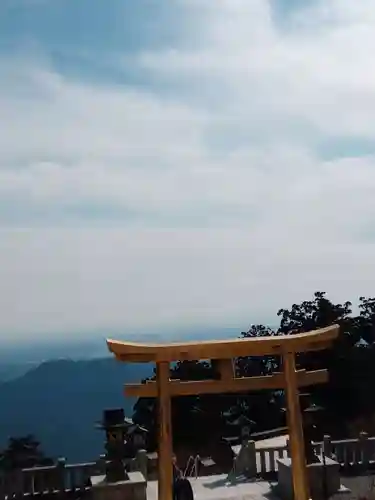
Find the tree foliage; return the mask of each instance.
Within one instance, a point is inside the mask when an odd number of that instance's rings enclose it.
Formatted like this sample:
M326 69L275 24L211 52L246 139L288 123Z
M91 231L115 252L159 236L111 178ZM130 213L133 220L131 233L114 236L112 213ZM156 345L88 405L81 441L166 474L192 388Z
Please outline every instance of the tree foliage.
M12 437L9 439L7 448L0 453L0 469L7 471L11 470L27 468L38 466L50 465L54 462L41 451L39 442L32 434L20 437Z
M334 324L340 324L339 336L332 349L301 354L297 358L298 368L315 369L328 368L330 375L329 383L312 388L310 392L315 403L324 406L324 431L340 437L348 433L351 421L359 417L368 417L369 426L375 409L375 402L371 397L373 385L375 381L375 298L359 297L358 314L353 314L352 303L348 301L342 304L331 302L324 292L316 292L312 299L278 310L280 321L279 328L275 330L263 325L251 325L249 329L241 333L241 337L260 337L285 334L292 335L296 333L309 331ZM283 408L284 402L282 391L258 391L245 394L192 396L173 399L172 406L173 429L175 444L199 442L215 437L229 436L240 431L232 422L249 420L254 422L252 431L259 431L278 427L285 424ZM265 375L281 369L279 356L251 357L237 358L235 365L237 376L254 376ZM171 377L183 380L198 380L216 378L215 366L206 361L202 362L185 362L177 362L171 371ZM140 398L134 408L134 421L150 429L150 447L154 447L156 442L155 434L156 422L155 403L153 399ZM368 428L369 433L375 430Z

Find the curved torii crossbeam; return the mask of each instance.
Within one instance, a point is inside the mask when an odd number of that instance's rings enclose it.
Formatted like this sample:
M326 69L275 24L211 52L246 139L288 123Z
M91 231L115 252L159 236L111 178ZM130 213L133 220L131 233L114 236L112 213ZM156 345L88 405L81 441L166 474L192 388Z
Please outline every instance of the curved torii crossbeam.
M327 349L338 336L340 326L335 325L305 333L265 337L212 341L163 344L146 344L107 340L108 347L118 360L126 362L156 362L156 381L143 384L127 385L125 389L125 395L136 397L158 397L159 411L158 496L159 500L172 500L172 444L171 421L171 397L197 394L241 392L264 389L285 389L287 397L287 417L289 430L293 475L293 485L296 500L308 500L309 496L307 480L303 433L298 392L299 387L323 383L328 380L327 369L308 372L304 370L296 370L295 353ZM181 360L200 360L203 359L216 360L220 373L220 380L188 381L170 380L170 362ZM256 377L235 377L233 359L241 356L281 355L283 362L284 371L272 375Z

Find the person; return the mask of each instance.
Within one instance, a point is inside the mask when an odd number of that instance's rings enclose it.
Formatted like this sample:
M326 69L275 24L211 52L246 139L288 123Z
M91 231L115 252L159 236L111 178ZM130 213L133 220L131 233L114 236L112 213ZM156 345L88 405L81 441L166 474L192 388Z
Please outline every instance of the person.
M184 477L182 471L178 467L175 455L172 460L173 472L173 500L194 500L193 492L192 487L188 479Z

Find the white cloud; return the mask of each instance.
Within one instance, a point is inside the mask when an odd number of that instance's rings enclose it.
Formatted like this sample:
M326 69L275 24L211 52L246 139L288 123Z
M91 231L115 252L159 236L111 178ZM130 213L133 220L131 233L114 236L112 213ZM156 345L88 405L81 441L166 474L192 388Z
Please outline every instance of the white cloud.
M263 126L265 114L267 126L272 125L272 132L291 125L287 121L297 120L316 128L316 133L335 135L345 134L372 137L375 108L375 76L371 64L371 55L375 48L374 25L373 5L369 2L361 2L362 7L355 8L343 1L331 2L316 2L314 7L300 14L301 22L292 23L287 31L277 28L273 20L268 2L222 2L211 4L211 14L204 43L197 51L167 50L163 52L143 54L142 64L159 72L164 71L169 77L186 78L192 75L203 80L209 78L214 86L216 79L221 85L226 84L227 94L221 105L226 112L243 117L248 116L248 120L253 126L260 118ZM309 19L309 26L305 26L305 18Z
M288 28L277 24L268 2L232 0L198 2L185 0L187 15L191 15L191 37L196 36L194 49L178 48L140 54L136 64L150 73L153 83L167 82L171 93L160 93L160 85L146 89L81 82L58 74L44 62L2 59L0 74L0 213L3 229L0 234L0 334L29 334L102 328L157 328L167 324L243 324L272 316L278 308L308 297L317 289L329 291L337 301L373 293L371 285L374 278L372 221L375 213L375 156L341 157L334 140L375 140L375 84L372 60L375 43L375 19L370 1L355 3L347 1L317 2L307 11L297 11L288 18ZM323 141L336 152L329 161L319 153ZM106 208L118 215L113 219L107 214L94 224L96 211ZM80 230L70 208L86 210L87 220L80 214ZM204 23L194 24L197 15L203 15ZM12 228L16 221L28 230Z
M2 306L1 324L3 333L21 335L37 333L45 335L52 331L102 330L104 336L110 328L125 331L148 329L152 331L175 325L218 325L246 327L252 319L273 318L277 309L306 297L314 290L324 287L335 299L346 299L352 295L372 293L373 270L370 266L375 245L352 244L307 246L301 236L281 238L278 243L272 235L266 236L260 241L251 231L237 230L137 230L133 229L105 230L40 230L34 229L1 233L1 286Z

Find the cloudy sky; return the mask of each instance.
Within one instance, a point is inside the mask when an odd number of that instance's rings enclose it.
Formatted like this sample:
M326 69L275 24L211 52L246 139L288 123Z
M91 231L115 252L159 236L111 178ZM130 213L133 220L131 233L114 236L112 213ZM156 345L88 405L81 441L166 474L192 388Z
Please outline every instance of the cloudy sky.
M143 331L223 325L244 328L254 321L273 321L277 309L311 297L315 290L324 290L335 300L355 299L360 295L375 295L375 7L370 0L12 0L0 1L0 338L15 339L77 334L92 331Z

